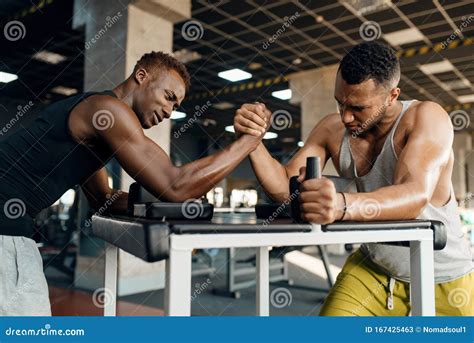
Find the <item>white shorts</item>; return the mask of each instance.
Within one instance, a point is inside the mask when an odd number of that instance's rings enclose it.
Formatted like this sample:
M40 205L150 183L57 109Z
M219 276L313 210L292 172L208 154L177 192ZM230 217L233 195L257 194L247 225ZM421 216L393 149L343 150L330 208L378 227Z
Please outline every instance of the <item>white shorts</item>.
M43 270L43 265L41 256L35 242L31 239L19 236L8 236L0 235L0 316L51 316L51 309L47 282Z

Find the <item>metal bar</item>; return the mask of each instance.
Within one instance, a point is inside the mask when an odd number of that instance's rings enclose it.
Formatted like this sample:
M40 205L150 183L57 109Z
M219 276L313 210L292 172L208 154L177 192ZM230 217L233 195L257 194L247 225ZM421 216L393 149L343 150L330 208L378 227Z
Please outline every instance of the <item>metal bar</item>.
M112 244L106 243L105 264L105 280L104 285L105 289L104 308L104 316L116 316L116 308L117 286L118 252L118 248Z
M256 301L257 305L256 310L258 316L269 316L269 252L267 246L257 248L257 287Z
M170 251L170 255L166 265L167 272L166 277L166 290L165 294L166 314L168 316L191 316L191 270L192 250L178 250L171 248ZM169 239L173 240L173 236Z
M434 279L434 262L433 241L412 241L410 244L410 259L411 273L410 292L412 315L417 316L435 316L435 302Z

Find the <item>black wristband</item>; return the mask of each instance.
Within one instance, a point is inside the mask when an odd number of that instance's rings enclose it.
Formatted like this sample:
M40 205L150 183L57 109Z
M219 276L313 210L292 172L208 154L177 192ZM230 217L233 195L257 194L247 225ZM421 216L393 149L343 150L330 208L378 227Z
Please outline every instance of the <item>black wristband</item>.
M344 219L347 209L347 203L346 198L343 192L340 192L340 193L342 196L344 201L344 205L342 217L338 220L341 221Z

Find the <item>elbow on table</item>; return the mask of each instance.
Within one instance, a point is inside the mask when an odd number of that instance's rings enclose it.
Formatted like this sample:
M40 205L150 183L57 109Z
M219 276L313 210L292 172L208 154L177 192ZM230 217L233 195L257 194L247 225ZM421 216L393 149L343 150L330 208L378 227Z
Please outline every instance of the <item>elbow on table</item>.
M430 197L425 193L421 193L417 198L416 203L409 207L411 207L411 211L409 211L411 217L407 219L417 219L422 213L430 201Z

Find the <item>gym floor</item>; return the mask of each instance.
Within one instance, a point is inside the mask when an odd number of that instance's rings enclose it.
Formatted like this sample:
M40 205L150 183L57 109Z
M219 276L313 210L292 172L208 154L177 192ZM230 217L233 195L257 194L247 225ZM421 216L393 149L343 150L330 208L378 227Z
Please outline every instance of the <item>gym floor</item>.
M224 250L221 249L215 259L215 267L217 272L212 276L202 275L193 277L192 284L201 289L201 293L192 300L192 315L197 316L255 316L256 290L254 286L241 290L239 298L214 294L214 289L222 289L225 278L225 267ZM45 272L49 283L53 315L102 315L101 310L91 302L91 292L84 290L78 290L71 286L71 281L63 274L52 268L47 268ZM270 315L275 316L313 316L318 314L323 301L327 293L328 286L323 270L321 275L311 278L311 286L318 290L308 290L290 286L284 281L271 284L270 291L283 287L288 290L291 298L289 303L270 307ZM164 290L158 290L119 297L118 314L123 315L145 316L150 315L164 315ZM308 285L308 278L307 274L296 271L289 274L295 285ZM348 255L329 255L331 265L341 268ZM251 252L241 249L239 257L244 258L253 256ZM306 254L317 258L315 251L308 250ZM204 267L196 262L193 266L193 270ZM199 285L206 285L209 277L211 281L208 287L199 287Z

